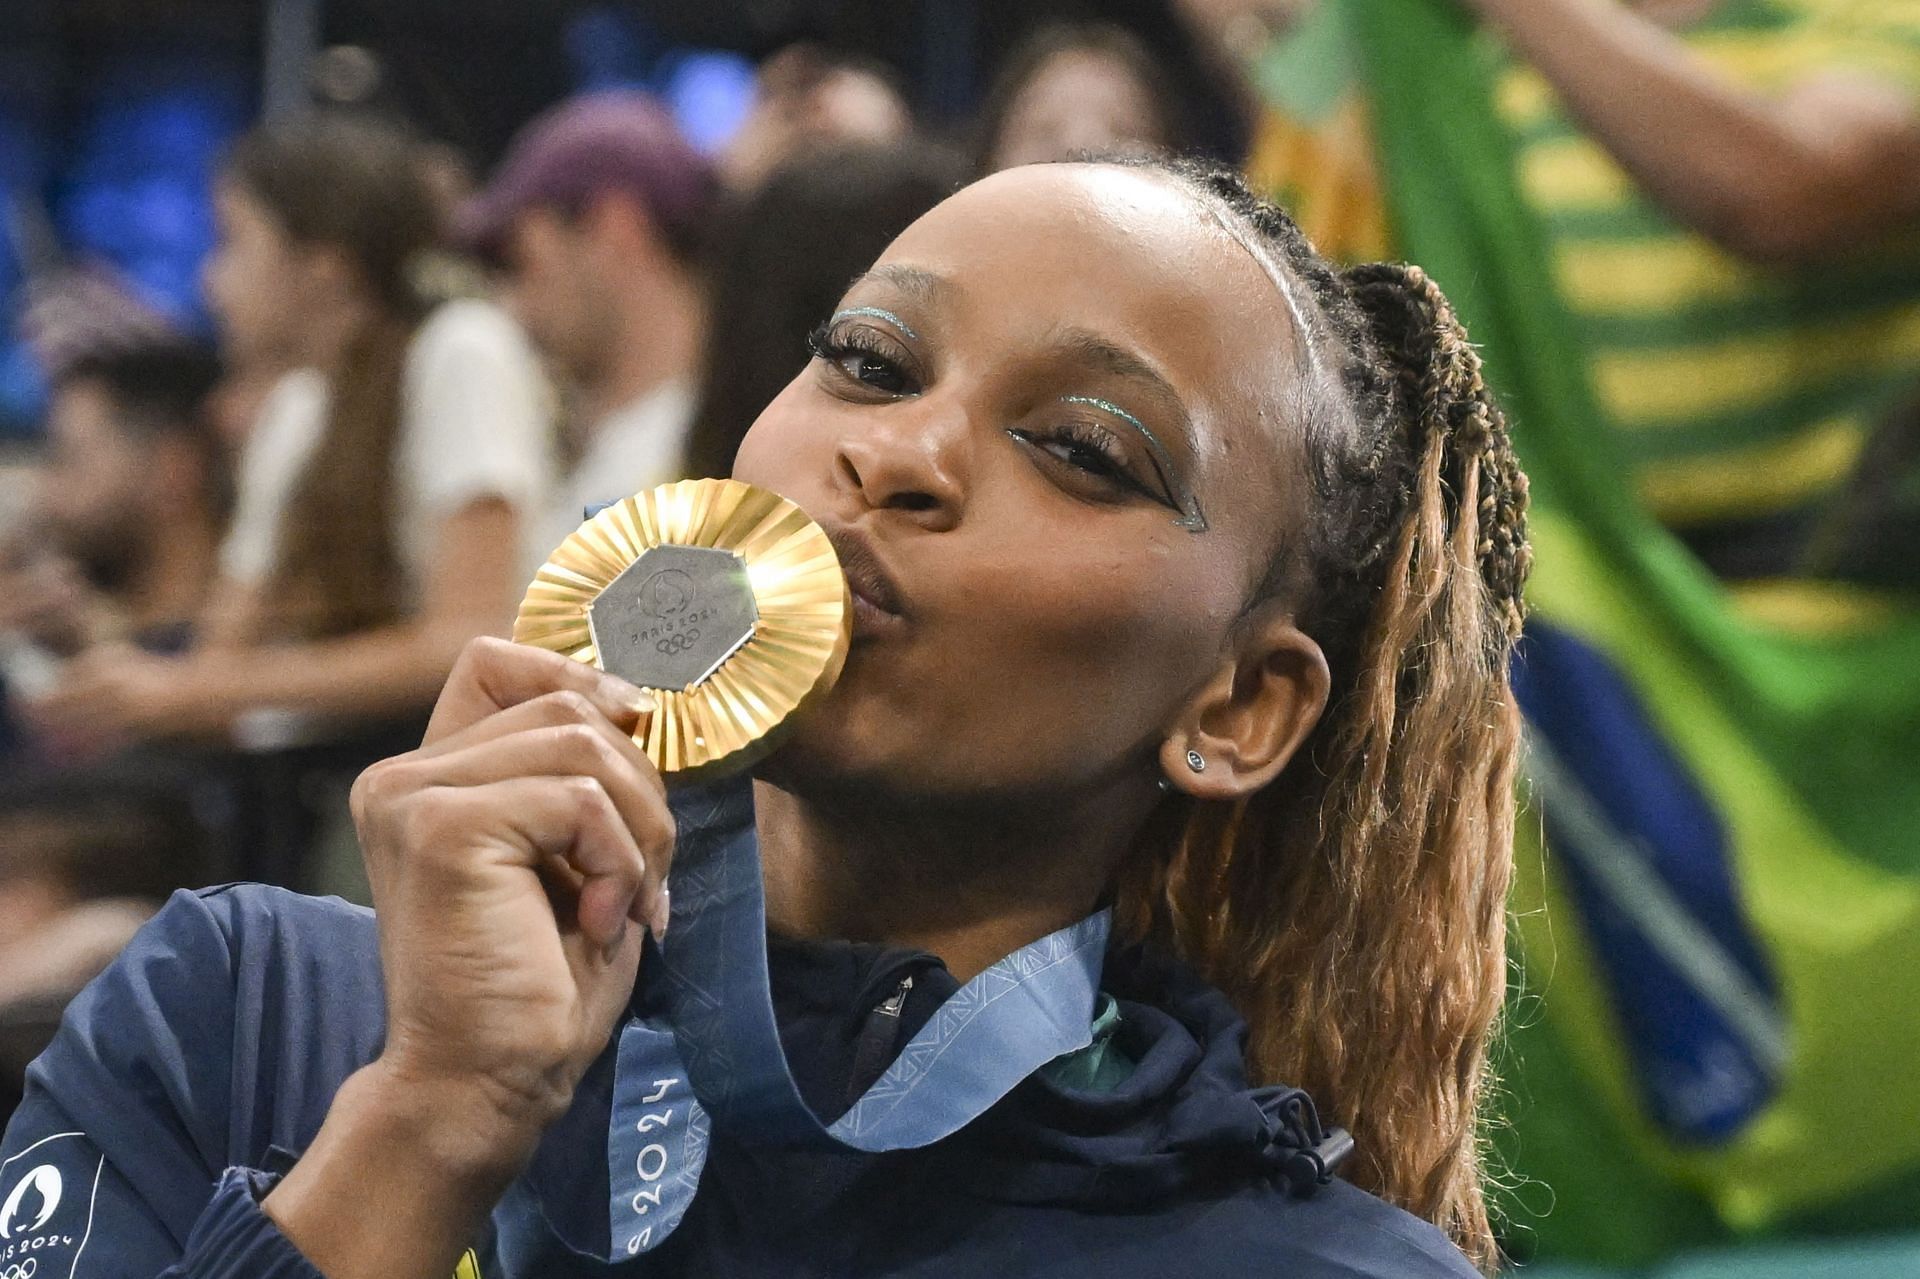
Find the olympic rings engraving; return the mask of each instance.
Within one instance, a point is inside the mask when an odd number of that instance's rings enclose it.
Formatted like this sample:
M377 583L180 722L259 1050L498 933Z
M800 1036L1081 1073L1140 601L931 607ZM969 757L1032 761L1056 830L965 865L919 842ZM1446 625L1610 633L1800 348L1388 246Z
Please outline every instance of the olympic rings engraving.
M662 637L655 642L656 651L664 655L676 655L691 649L700 638L702 632L696 627L685 631L675 632Z

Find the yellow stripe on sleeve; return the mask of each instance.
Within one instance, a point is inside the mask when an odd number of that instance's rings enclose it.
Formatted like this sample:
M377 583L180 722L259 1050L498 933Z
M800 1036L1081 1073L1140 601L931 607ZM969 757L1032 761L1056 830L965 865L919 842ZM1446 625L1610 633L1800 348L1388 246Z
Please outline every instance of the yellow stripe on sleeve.
M1637 197L1629 177L1596 145L1580 136L1544 141L1524 148L1518 159L1518 174L1523 193L1546 213L1613 211Z
M1636 466L1635 484L1647 509L1665 524L1678 527L1764 514L1797 506L1837 486L1855 465L1867 434L1862 420L1849 414L1822 422L1785 440L1698 457L1645 462Z
M1597 315L1665 315L1680 307L1752 297L1766 286L1767 278L1713 244L1697 236L1678 234L1666 237L1611 241L1562 241L1555 255L1555 269L1564 297L1574 310Z
M1495 90L1495 112L1511 129L1526 130L1542 125L1560 114L1559 99L1545 78L1530 68L1517 68L1501 76Z
M1736 613L1747 622L1776 631L1811 638L1832 638L1870 634L1899 619L1901 610L1892 597L1862 586L1800 578L1771 578L1726 584L1727 593Z
M1626 429L1651 429L1687 423L1706 416L1759 408L1795 391L1811 388L1852 373L1875 376L1920 363L1920 303L1910 302L1809 329L1753 334L1727 340L1644 351L1615 351L1599 354L1592 363L1596 391L1616 421Z

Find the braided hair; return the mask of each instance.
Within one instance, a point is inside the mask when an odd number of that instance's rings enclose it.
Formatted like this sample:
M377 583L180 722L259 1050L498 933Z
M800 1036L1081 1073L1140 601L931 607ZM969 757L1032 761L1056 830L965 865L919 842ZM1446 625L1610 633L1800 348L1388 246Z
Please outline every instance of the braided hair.
M1347 1178L1441 1227L1483 1268L1499 1260L1483 1192L1481 1098L1489 1082L1488 1052L1505 991L1505 905L1510 875L1519 720L1506 668L1524 616L1526 482L1468 336L1438 286L1414 265L1370 264L1341 271L1318 255L1283 210L1255 196L1233 172L1184 162L1140 161L1187 189L1280 275L1295 308L1307 385L1300 404L1307 510L1248 603L1286 600L1299 627L1322 645L1334 679L1327 710L1293 765L1263 791L1233 804L1170 800L1169 837L1124 870L1117 914L1130 933L1169 942L1233 999L1249 1022L1248 1066L1257 1082L1300 1085L1357 1141Z

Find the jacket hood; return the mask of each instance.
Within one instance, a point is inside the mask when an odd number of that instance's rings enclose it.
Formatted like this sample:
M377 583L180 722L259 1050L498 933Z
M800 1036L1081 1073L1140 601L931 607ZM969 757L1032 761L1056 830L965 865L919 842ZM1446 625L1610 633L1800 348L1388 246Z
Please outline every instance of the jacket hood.
M1280 1179L1297 1193L1312 1194L1350 1147L1343 1132L1324 1133L1310 1099L1298 1088L1249 1086L1244 1065L1246 1026L1225 997L1184 966L1151 948L1131 946L1109 952L1101 987L1117 1001L1121 1015L1114 1045L1133 1068L1118 1086L1102 1091L1071 1087L1052 1069L1040 1071L954 1140L964 1149L963 1164L978 1173L964 1178L977 1192L1004 1201L1114 1210L1258 1180Z

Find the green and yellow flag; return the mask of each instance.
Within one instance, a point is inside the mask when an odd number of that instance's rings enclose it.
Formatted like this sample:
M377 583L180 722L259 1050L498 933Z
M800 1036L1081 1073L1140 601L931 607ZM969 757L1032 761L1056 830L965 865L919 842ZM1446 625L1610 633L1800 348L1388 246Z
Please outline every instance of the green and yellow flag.
M1521 1253L1640 1265L1694 1245L1807 1230L1920 1229L1920 646L1920 612L1895 596L1804 581L1777 584L1767 610L1742 606L1652 514L1652 502L1800 501L1830 483L1858 456L1860 416L1920 381L1919 279L1901 259L1806 284L1761 282L1775 302L1744 316L1717 259L1649 226L1622 229L1596 212L1615 191L1575 143L1559 138L1500 48L1448 0L1337 0L1365 103L1397 251L1441 280L1483 351L1535 488L1533 618L1518 681L1529 720L1528 789L1515 908L1523 988L1512 1009L1503 1151L1518 1181L1506 1211ZM1683 272L1735 300L1689 329L1632 324L1635 299L1671 298ZM1560 219L1586 217L1588 256L1635 266L1588 265L1570 295ZM1795 363L1807 316L1855 334ZM1575 194L1555 210L1538 198L1553 163ZM1612 341L1595 338L1593 307L1616 309ZM1686 348L1705 322L1722 363ZM1914 330L1882 333L1871 317L1912 315ZM1761 482L1784 459L1805 472ZM1873 7L1828 0L1842 14Z

